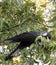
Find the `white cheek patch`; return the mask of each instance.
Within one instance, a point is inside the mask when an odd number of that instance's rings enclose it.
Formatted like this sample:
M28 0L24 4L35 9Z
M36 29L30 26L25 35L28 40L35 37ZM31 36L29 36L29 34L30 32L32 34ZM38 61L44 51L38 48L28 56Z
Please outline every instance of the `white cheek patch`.
M45 36L48 34L46 33L41 34L44 36Z

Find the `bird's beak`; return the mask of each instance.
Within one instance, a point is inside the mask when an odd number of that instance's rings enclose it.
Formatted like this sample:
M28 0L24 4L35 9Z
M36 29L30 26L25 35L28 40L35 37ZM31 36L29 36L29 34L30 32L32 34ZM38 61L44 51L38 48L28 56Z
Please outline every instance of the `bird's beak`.
M50 39L47 37L47 38L48 43Z

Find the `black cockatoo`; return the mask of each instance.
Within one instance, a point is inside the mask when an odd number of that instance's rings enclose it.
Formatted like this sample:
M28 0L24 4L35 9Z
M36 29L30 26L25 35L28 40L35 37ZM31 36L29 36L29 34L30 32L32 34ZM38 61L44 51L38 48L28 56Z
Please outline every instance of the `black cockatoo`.
M51 36L49 32L36 31L31 31L29 32L25 32L15 36L11 38L6 39L2 42L7 41L16 42L20 42L20 44L16 47L14 51L13 51L7 56L6 56L5 60L7 60L12 59L15 53L18 49L21 50L27 47L29 47L33 42L34 44L34 42L36 38L36 37L41 36L45 37L47 39L51 39ZM40 42L40 41L39 40L39 42Z

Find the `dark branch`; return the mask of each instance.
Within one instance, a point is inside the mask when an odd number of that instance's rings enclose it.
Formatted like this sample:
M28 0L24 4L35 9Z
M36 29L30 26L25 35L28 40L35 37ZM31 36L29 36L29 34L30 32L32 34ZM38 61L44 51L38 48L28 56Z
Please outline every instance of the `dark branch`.
M20 24L18 24L9 28L2 30L0 32L3 32L7 30L7 31L19 26L21 26L28 20L26 19Z

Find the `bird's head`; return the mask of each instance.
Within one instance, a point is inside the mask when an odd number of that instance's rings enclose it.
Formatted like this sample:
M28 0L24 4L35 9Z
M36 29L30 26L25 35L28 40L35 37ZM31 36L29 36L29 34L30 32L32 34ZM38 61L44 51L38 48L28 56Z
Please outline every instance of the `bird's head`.
M48 40L49 39L51 39L51 34L48 32L43 32L42 35L44 37Z
M40 45L43 45L42 37L46 37L45 38L48 42L51 38L51 34L48 32L42 32L41 31L40 36L37 37L35 41L36 42Z

